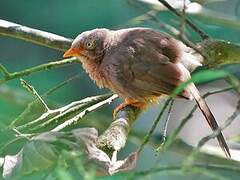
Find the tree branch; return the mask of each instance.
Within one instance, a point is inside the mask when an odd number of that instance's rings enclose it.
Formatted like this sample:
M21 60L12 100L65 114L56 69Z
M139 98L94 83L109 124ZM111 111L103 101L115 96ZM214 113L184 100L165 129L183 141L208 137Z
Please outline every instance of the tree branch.
M27 119L27 118L30 112L32 112L34 108L34 106L38 106L38 104L39 100L37 99L34 100L28 104L24 111L15 119L13 120L9 126L10 128L18 126L17 125L19 121L20 124L22 119L23 120ZM45 98L60 88L64 86L74 80L78 78L79 78L82 73L80 73L78 74L59 83L58 83L47 91L40 96L43 98ZM33 121L30 122L33 123ZM24 122L26 122L25 120ZM68 106L69 108L69 105Z
M96 96L86 98L79 101L76 101L69 104L60 108L54 109L49 109L38 118L23 125L18 126L14 128L21 131L25 130L33 132L38 132L45 127L50 126L54 121L56 127L55 127L50 131L59 131L68 126L74 123L77 123L83 117L88 113L106 104L111 102L118 97L117 95L110 94L106 94L102 95ZM63 120L67 120L61 124L60 124ZM45 101L44 104L46 104Z
M0 35L7 36L23 40L37 44L43 46L58 50L63 51L67 50L71 45L72 41L72 39L67 38L51 33L35 29L31 28L21 25L4 20L1 20L0 18Z
M0 79L0 85L10 80L18 78L25 76L27 76L33 73L38 72L45 70L49 70L51 69L60 67L75 63L80 63L79 59L78 59L74 57L72 58L70 58L57 61L53 61L45 64L43 64L30 68L17 72L10 73L5 67L0 64L0 71L2 70L4 73L4 75L2 79Z
M118 98L118 95L115 94L111 96L110 97L95 104L85 109L81 112L72 118L59 125L50 131L59 131L75 123L75 124L84 116L88 113L97 109L101 107L106 104L110 104L112 101Z
M107 153L111 155L114 151L118 151L125 146L125 144L127 140L128 134L133 123L137 118L141 111L141 110L133 106L129 105L118 111L115 118L109 127L104 131L102 135L98 138L97 147L103 150Z

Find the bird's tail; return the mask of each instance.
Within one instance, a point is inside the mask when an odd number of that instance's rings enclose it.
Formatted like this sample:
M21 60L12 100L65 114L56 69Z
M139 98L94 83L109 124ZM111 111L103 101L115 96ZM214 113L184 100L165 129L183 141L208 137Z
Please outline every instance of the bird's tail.
M198 90L194 84L193 83L188 86L188 87L192 95L196 101L197 104L203 114L209 125L213 131L217 130L219 127L215 119L215 118L209 108L206 102L201 96ZM217 136L217 139L220 146L224 152L226 156L230 158L231 156L229 149L229 148L221 131Z

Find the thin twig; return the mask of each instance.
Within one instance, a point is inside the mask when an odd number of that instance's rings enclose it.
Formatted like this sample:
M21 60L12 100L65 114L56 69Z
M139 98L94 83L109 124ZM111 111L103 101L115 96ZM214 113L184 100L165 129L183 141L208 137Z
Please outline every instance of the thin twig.
M47 91L47 92L42 95L42 97L44 97L48 96L54 92L58 89L64 86L70 82L80 77L83 73L82 71L81 73L79 73L61 82L52 88Z
M164 104L164 105L158 115L154 121L154 122L151 128L147 134L144 138L144 139L141 145L140 146L138 151L141 152L146 144L147 144L154 131L157 126L157 125L161 119L162 116L166 109L168 105L171 101L173 99L169 98L168 98Z
M89 106L93 106L95 104L103 101L111 97L113 95L111 94L104 94L104 95L89 97L86 98L79 101L75 101L65 106L56 109L50 110L44 113L38 118L30 122L20 126L18 126L15 128L19 130L26 129L33 131L36 131L48 125L53 122L57 122L63 119L75 114L80 112L79 111L85 107L88 108ZM30 127L34 126L33 127L33 128Z
M60 67L71 64L75 63L79 63L80 62L79 59L75 58L67 58L69 59L57 60L59 61L54 61L47 63L35 66L31 68L30 68L17 72L10 73L8 72L7 76L5 76L1 79L0 80L0 85L10 80L18 78L25 76L27 76L33 73L38 72L45 70L47 70Z
M2 72L2 74L6 77L8 77L10 74L6 68L1 64L0 65L0 72Z
M170 119L173 105L174 101L173 98L170 103L169 108L167 113L167 117L164 122L163 126L162 133L160 131L161 138L162 136L161 144L163 145L165 143L167 135L168 124Z
M188 167L191 166L191 165L196 158L201 148L202 147L210 140L216 138L219 134L223 130L229 126L233 121L240 113L240 102L239 100L236 109L232 114L223 124L224 125L219 126L219 128L209 135L204 137L199 141L197 146L192 152L192 153L187 159L184 164Z
M185 28L186 14L186 7L185 0L183 0L183 7L180 18L180 31L179 29L180 33L180 36L179 34L181 40L182 38L185 33Z
M31 93L35 96L37 97L37 98L41 103L45 109L45 111L50 111L49 107L48 106L44 101L40 95L38 93L33 86L32 86L26 81L22 79L20 79L22 86L25 88Z
M30 112L32 107L38 102L38 99L37 99L28 104L24 111L13 121L11 123L9 126L11 128L13 128L21 119L25 119L26 115L26 114L30 114L26 112ZM40 95L44 98L45 98L54 92L58 89L62 87L71 81L79 77L80 77L81 74L78 74L58 84L46 92L42 95Z
M137 19L141 19L143 21L150 20L154 22L160 26L162 28L166 29L170 34L179 39L187 46L192 48L193 49L203 57L205 58L204 60L204 64L208 64L208 62L213 62L212 59L210 59L209 55L202 50L201 45L200 46L196 45L188 39L188 38L183 32L183 28L182 30L183 23L181 23L180 30L177 29L169 24L164 23L160 22L158 18L155 17L156 12L154 11L149 11L149 12L141 16L138 16ZM183 19L181 15L181 19L182 21L186 19L185 18ZM184 23L185 25L185 20ZM202 63L201 61L200 63Z
M193 116L193 114L196 110L198 106L196 104L187 115L186 117L181 120L179 125L178 126L169 137L166 142L164 146L164 149L168 149L172 144L175 140L177 136L181 130L192 116ZM204 98L206 98L211 95L222 93L233 89L233 87L229 87L222 89L218 90L210 91L204 94L203 97ZM163 150L162 146L161 145L156 149L161 152L161 150Z
M188 25L196 32L200 35L200 37L204 40L209 38L209 36L201 30L188 19L186 18L185 20ZM160 2L171 11L176 15L180 17L181 17L181 13L180 13L175 9L167 2L164 0L157 0Z
M93 105L94 106L91 106L80 113L72 118L59 125L50 131L59 131L73 124L78 122L79 120L80 119L88 113L92 111L97 109L105 104L109 104L110 103L117 98L118 98L118 95L115 94L113 95L109 98L105 100Z

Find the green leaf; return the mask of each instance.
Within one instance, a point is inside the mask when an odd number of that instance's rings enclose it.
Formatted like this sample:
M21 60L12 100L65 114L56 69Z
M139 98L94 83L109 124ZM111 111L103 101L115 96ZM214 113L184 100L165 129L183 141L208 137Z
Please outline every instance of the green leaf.
M192 82L197 84L204 83L221 78L225 78L231 75L228 72L220 70L202 70L204 71L200 71L192 75L192 78L186 82L181 84L174 90L173 95L174 96L178 95L179 93L183 91L183 90L188 84Z
M84 128L80 129L76 129L71 132L46 132L34 137L24 145L22 149L18 153L14 155L6 155L4 158L0 156L0 167L2 167L2 177L6 178L10 178L27 175L36 171L41 171L46 170L52 167L58 162L58 159L62 150L71 148L71 151L76 150L80 152L85 152L87 146L91 147L95 142L98 135L96 130L93 128ZM99 149L93 147L92 150Z
M55 164L58 156L57 157L56 151L53 145L51 145L43 141L38 140L34 140L24 145L24 146L20 152L15 155L9 155L5 156L3 166L3 178L10 177L17 175L22 175L31 173L34 171L38 171L46 169L50 167L54 164Z

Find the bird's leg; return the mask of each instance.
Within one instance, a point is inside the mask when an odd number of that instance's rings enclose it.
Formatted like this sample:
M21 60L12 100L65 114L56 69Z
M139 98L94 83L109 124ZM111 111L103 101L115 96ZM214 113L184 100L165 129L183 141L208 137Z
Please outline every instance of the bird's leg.
M145 102L141 102L137 100L128 98L126 98L123 103L116 107L113 112L113 117L115 118L118 111L119 111L127 106L133 106L140 109L145 109L147 104Z

